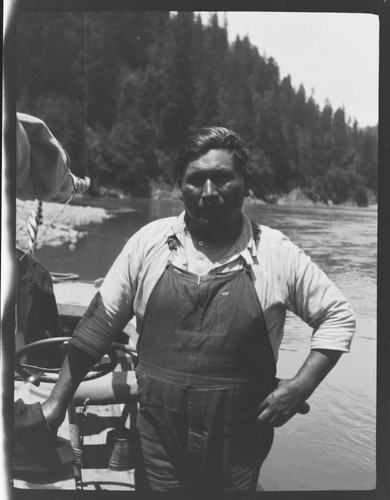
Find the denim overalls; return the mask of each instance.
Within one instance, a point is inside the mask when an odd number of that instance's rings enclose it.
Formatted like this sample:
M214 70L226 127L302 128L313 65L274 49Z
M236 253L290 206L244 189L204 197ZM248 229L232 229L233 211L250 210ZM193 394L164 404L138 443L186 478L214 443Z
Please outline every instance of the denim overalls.
M261 465L268 453L273 439L273 426L258 423L253 411L274 388L276 366L264 319L261 305L252 282L251 271L248 266L236 271L199 276L177 268L169 262L152 292L148 302L138 344L139 361L137 369L139 412L137 422L140 438L142 458L137 477L137 489L168 491L182 490L190 492L255 489Z

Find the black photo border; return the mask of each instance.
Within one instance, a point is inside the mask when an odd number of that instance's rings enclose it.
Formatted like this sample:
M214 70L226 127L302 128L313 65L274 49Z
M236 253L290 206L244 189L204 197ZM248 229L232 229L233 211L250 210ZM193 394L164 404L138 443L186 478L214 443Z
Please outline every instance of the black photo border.
M205 0L54 0L10 0L8 11L4 10L3 55L3 159L3 193L2 208L9 207L2 217L2 234L7 236L2 245L2 261L6 258L8 283L2 288L1 347L3 402L3 412L1 418L4 439L3 452L5 457L12 455L13 404L13 368L15 323L14 304L16 267L11 257L14 251L16 217L15 213L16 185L15 171L16 157L16 24L19 13L46 11L104 11L127 10L152 11L246 11L336 13L365 13L377 15L379 19L379 120L378 251L377 360L376 485L375 490L329 491L260 492L242 495L224 495L220 498L242 498L329 500L345 499L390 500L390 287L390 197L388 193L390 186L390 0L243 0L239 1ZM1 477L8 498L55 500L66 500L71 498L127 500L133 498L148 498L133 492L105 491L99 492L92 491L22 490L12 487L12 464L7 459ZM170 499L177 498L172 495L160 495Z

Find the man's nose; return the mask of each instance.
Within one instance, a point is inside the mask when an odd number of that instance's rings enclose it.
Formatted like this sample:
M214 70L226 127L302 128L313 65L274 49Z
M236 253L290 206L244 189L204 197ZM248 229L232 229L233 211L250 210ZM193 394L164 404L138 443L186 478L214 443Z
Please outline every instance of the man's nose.
M204 184L203 188L202 197L207 198L213 197L218 195L218 193L214 184L211 179L207 179Z

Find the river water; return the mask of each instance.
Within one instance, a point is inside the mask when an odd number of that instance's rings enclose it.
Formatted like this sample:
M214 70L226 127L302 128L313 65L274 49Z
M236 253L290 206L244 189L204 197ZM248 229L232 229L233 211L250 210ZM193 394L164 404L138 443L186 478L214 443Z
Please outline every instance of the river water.
M338 364L309 399L311 410L308 415L297 415L284 426L277 429L273 447L263 467L260 478L261 486L266 490L358 490L375 489L376 355L376 302L377 212L374 208L297 207L248 204L245 210L254 220L282 231L309 254L316 263L335 281L352 304L357 317L357 329L350 354L344 354ZM57 248L44 247L36 252L36 256L50 271L78 273L83 280L93 280L104 275L129 237L146 223L158 218L177 214L182 209L180 201L120 200L107 200L106 208L117 210L117 215L101 224L85 227L89 235L78 242L73 252L67 245ZM311 329L294 315L288 315L278 363L278 376L285 379L293 376L309 352Z

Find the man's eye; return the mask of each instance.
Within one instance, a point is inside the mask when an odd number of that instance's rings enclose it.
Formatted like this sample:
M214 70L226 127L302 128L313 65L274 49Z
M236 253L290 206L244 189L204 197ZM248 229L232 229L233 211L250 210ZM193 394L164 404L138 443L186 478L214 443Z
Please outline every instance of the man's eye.
M221 174L217 176L216 175L215 182L220 184L222 183L226 183L230 181L231 180L231 176L227 174Z
M192 176L187 179L188 184L189 183L195 185L202 185L204 183L204 179L200 176Z

